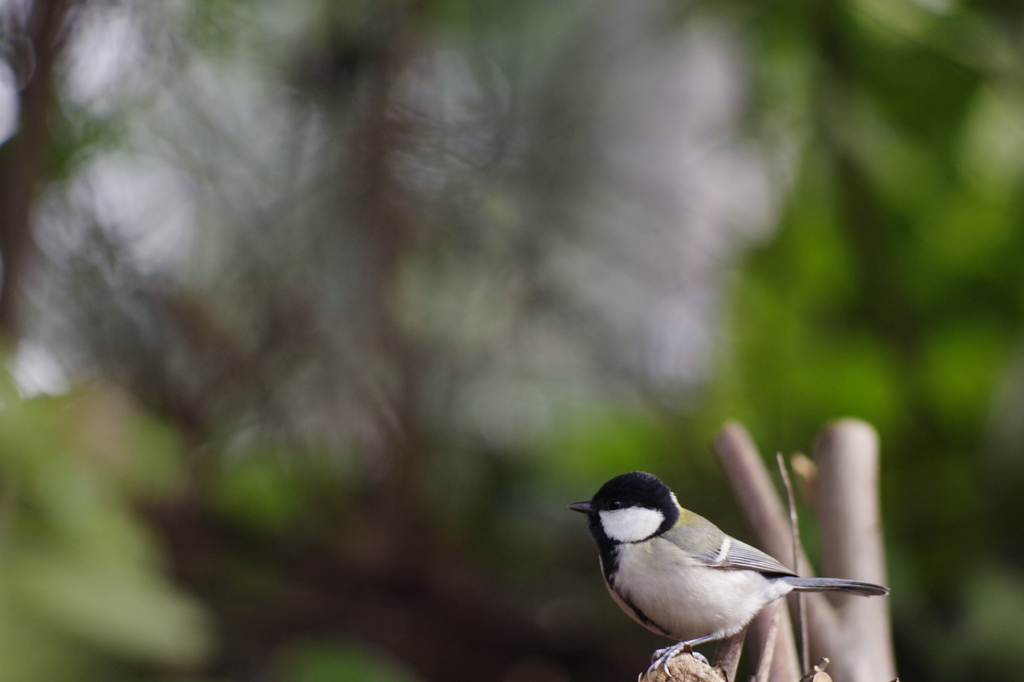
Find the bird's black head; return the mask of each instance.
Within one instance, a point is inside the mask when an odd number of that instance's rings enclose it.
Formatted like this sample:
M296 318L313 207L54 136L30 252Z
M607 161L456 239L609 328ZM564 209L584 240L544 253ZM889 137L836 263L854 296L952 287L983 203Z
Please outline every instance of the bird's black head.
M665 532L675 524L679 517L679 508L670 489L656 477L644 472L632 472L617 476L604 484L590 501L568 505L571 509L589 514L591 521L591 529L600 545L602 535L619 542L632 542Z
M653 474L636 471L617 476L605 483L593 497L591 504L597 511L621 509L627 507L643 507L664 512L668 509L675 509L676 505L670 489Z

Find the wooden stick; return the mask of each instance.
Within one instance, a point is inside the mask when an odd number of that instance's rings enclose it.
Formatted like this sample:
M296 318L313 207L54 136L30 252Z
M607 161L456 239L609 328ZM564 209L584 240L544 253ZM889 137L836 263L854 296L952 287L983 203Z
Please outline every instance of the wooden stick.
M727 682L734 682L739 663L744 642L747 634L748 627L743 628L739 633L719 641L716 648L713 664L724 672Z
M775 627L774 642L772 648L773 658L769 675L765 678L763 682L787 682L799 678L800 674L796 645L789 608L780 607L773 613L771 608L764 609L755 617L750 626L750 636L752 641L761 642L767 642L772 629L772 624L777 613L778 621Z
M877 433L868 423L853 419L843 419L829 425L819 437L814 449L814 458L818 468L817 486L818 514L821 532L823 572L830 576L887 584L878 491L879 445ZM896 672L892 643L888 598L839 597L835 599L841 624L839 641L829 643L829 651L817 653L830 655L835 678L847 682L874 682L894 679Z
M785 565L789 563L787 557L792 544L792 537L783 508L756 446L745 428L737 422L730 421L725 424L713 443L734 493L760 547ZM780 609L780 613L770 681L787 682L799 679L801 675L788 611ZM752 623L752 631L758 641L765 641L771 628L771 615L761 612Z
M772 615L770 624L763 642L763 646L754 680L757 682L769 682L771 670L773 664L775 647L776 643L780 616L785 610L784 603L780 601L771 606Z
M792 542L787 516L759 452L746 429L739 423L731 421L725 424L714 441L714 445L737 500L759 544L760 548L791 569L790 549Z
M792 538L792 566L794 573L801 576L801 560L802 550L799 533L799 524L793 488L782 454L778 452L776 456L777 463L786 491L789 510L790 530ZM796 614L797 628L801 634L799 639L801 663L801 671L806 673L810 668L808 633L807 621L804 601L800 592L796 592L794 597L796 604Z

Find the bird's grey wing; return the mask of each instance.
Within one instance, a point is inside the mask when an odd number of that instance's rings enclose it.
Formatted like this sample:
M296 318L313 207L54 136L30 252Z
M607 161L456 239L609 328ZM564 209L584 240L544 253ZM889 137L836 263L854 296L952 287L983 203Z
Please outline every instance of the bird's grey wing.
M787 575L794 575L792 571L764 552L723 533L712 524L703 520L708 527L698 524L674 528L661 536L670 542L698 563L714 568L741 570L752 570L760 572Z
M725 550L725 556L723 561L717 565L723 568L742 569L754 570L763 573L776 573L786 575L794 575L794 573L771 556L754 547L733 538L727 536L728 546ZM721 548L716 558L722 554Z

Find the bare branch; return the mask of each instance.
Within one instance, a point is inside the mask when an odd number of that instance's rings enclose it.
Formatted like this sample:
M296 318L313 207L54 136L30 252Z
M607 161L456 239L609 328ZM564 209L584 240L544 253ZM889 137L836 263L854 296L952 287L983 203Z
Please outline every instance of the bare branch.
M747 430L739 422L731 421L726 423L714 441L714 447L719 456L731 486L760 547L784 564L790 563L788 556L792 539L785 513L759 453ZM773 659L771 680L788 681L800 678L800 671L788 612L781 611ZM752 622L752 632L757 641L765 641L771 627L771 616L762 612Z
M818 513L822 537L823 569L827 575L886 584L886 574L878 489L879 446L877 433L868 423L853 419L843 419L832 424L823 431L815 445L814 458L818 468L817 485ZM833 668L837 678L846 682L874 682L893 679L896 675L892 643L888 600L881 598L863 598L836 596L840 627L839 641L829 643L829 655L833 657Z
M719 641L715 653L714 665L722 670L726 677L727 682L734 682L748 628L746 627L738 633L732 636Z
M793 571L799 576L802 563L800 559L802 551L799 533L799 525L793 489L783 457L780 451L776 456L777 463L786 491L789 510L790 528L792 539L792 551ZM797 626L800 632L801 671L807 671L810 667L807 620L804 600L798 591L794 596L796 603L796 610Z
M785 613L784 604L780 601L770 607L772 614L771 623L768 629L767 634L763 641L763 647L755 676L755 682L768 682L770 678L770 674L774 659L774 654L777 637L779 623L781 614Z
M878 498L878 439L870 424L854 420L844 420L827 427L816 446L818 511L821 521L825 574L885 584L885 571ZM833 658L839 679L850 682L875 682L895 677L887 602L883 599L837 598L838 611L824 594L806 594L805 599L812 657L828 652ZM761 547L784 564L791 564L793 536L781 503L754 442L740 423L727 422L714 443L736 496ZM772 680L792 680L800 677L791 627L783 620L789 616L782 610L778 637L790 639L787 645L782 638L775 643L783 653L772 661ZM752 624L752 631L758 639L766 636L771 624L768 613L761 613ZM809 567L805 556L798 549L796 565Z
M750 634L753 641L763 642L761 659L767 654L768 642L777 614L777 621L774 625L775 633L774 641L771 648L772 656L770 675L764 678L764 682L787 682L798 679L801 674L789 608L777 608L774 615L771 608L765 608L752 620L750 627Z
M735 495L754 534L760 548L793 570L790 550L792 542L788 518L758 450L746 429L739 422L731 421L725 424L713 443Z

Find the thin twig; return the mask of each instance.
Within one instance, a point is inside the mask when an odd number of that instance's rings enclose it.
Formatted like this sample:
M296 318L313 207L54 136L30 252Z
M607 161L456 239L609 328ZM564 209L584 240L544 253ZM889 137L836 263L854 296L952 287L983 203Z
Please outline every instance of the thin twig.
M775 646L780 617L785 607L785 603L781 601L773 605L773 613L770 625L765 638L763 647L755 678L755 682L769 682L771 670L774 658Z
M787 494L792 540L793 570L795 574L800 575L801 571L800 561L801 549L797 511L792 484L781 452L777 452L777 462ZM802 671L808 671L810 667L809 659L808 632L804 600L798 591L796 595L797 613L797 627L800 633L800 647Z

